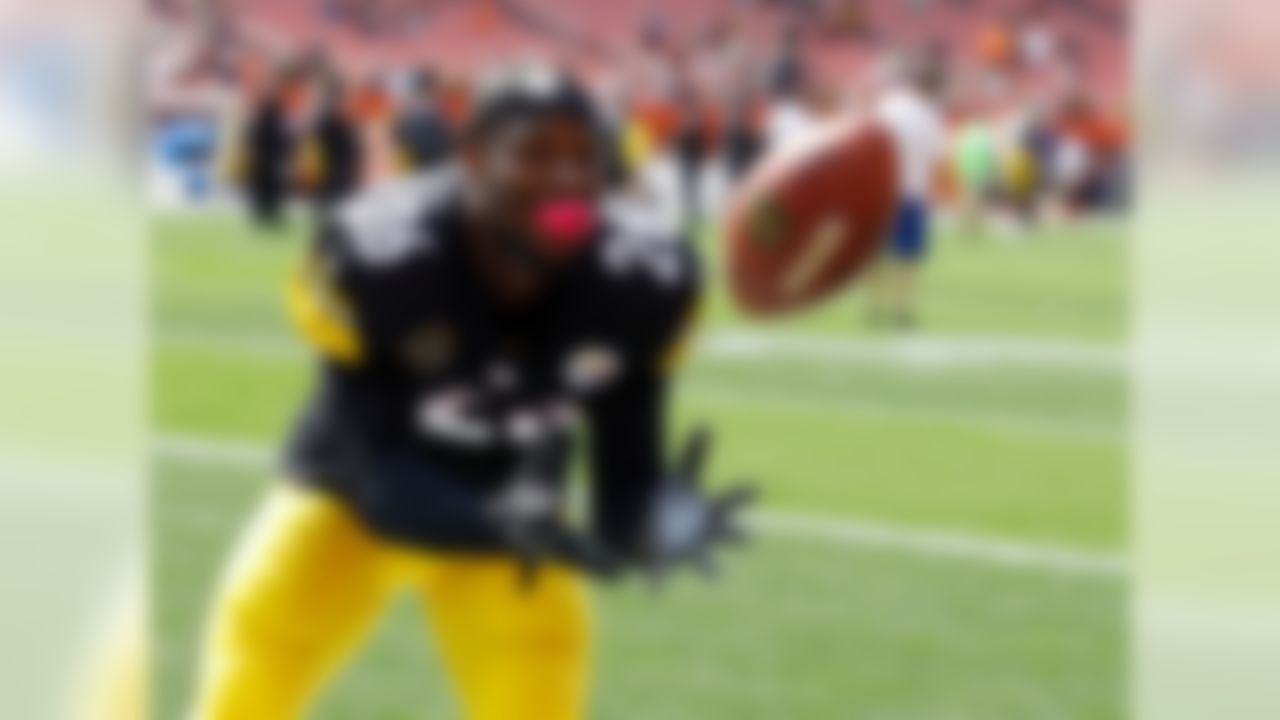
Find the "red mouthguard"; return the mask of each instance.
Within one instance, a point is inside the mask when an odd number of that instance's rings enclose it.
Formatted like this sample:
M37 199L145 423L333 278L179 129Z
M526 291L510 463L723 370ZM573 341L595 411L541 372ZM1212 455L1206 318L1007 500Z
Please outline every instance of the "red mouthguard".
M548 251L558 254L565 254L577 250L589 239L597 224L596 210L590 203L573 199L547 201L535 210L534 224L537 235Z

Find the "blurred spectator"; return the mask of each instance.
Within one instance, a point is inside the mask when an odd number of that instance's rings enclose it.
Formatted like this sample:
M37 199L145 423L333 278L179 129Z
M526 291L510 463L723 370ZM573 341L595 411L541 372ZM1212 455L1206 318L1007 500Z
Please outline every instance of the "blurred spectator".
M214 168L217 144L217 127L213 118L201 112L168 114L155 120L154 149L158 159L177 181L182 199L190 203L198 202L210 196L214 190Z
M899 77L877 105L876 115L893 136L897 149L899 184L899 204L884 258L877 270L870 307L872 323L888 322L903 330L915 326L916 283L918 267L926 257L930 238L932 207L935 184L946 147L946 131L941 104L944 88L944 69L932 54L922 53L908 58L901 68Z
M1032 192L1038 199L1042 198L1049 189L1049 172L1056 154L1060 137L1053 118L1046 107L1038 103L1030 103L1027 110L1027 125L1024 131L1023 142L1033 164L1034 172Z
M977 43L977 55L988 69L1001 70L1007 70L1013 65L1016 59L1017 48L1014 35L1009 25L1002 20L993 19L986 22L979 31Z
M765 149L765 140L762 136L760 118L756 105L750 98L744 96L728 105L723 131L722 150L728 176L731 180L739 180L748 172Z
M995 199L998 187L998 163L995 137L989 116L976 105L965 113L955 132L952 148L953 153L952 164L957 187L960 219L963 227L971 237L984 235L988 205Z
M770 107L766 123L766 136L767 146L770 152L792 146L810 136L817 124L818 118L812 103L812 97L799 93L792 93L776 97Z
M1089 148L1084 139L1071 132L1062 132L1058 140L1055 154L1049 171L1056 206L1066 214L1071 214L1076 208L1076 202L1087 183L1093 161Z
M298 79L292 71L280 71L264 90L253 107L244 140L244 187L253 217L262 226L276 226L283 222L285 206L290 195L292 165L294 156L294 143L288 120L286 105Z
M335 73L321 78L318 112L307 138L310 149L314 152L317 172L312 189L312 196L319 212L323 216L358 188L363 173L364 153L359 130L352 115L343 83Z
M1059 130L1066 143L1076 148L1079 157L1066 189L1068 206L1076 211L1113 209L1124 204L1126 194L1128 130L1120 114L1103 112L1088 95L1081 94L1070 101L1065 108Z
M404 164L410 171L422 171L438 166L449 158L454 141L452 128L445 117L441 106L439 81L433 71L425 68L414 77L408 96L399 110L394 129L396 146Z
M1039 191L1042 186L1043 168L1038 165L1039 159L1033 150L1031 142L1037 120L1032 109L1017 105L1001 122L997 130L997 141L999 149L1002 193L1001 197L1014 231L1021 233L1033 226L1038 218Z
M727 16L710 25L696 48L693 64L695 91L703 98L707 108L703 124L709 149L704 155L715 154L713 173L722 176L715 181L723 184L739 177L749 168L762 148L757 103L761 88L760 70L743 28ZM722 189L711 194L723 196L726 192Z
M1025 66L1031 68L1043 68L1056 60L1058 50L1056 34L1037 4L1029 6L1019 25L1017 43L1018 60Z
M673 151L679 174L680 190L683 224L691 226L702 218L702 189L703 171L707 164L711 147L711 140L709 136L712 120L709 109L689 87L685 90L676 106L679 112L677 129L674 141Z
M721 104L728 104L742 101L754 92L760 82L755 53L741 26L727 18L719 18L709 26L693 49L691 64L692 80L699 93Z
M638 30L635 54L630 57L626 70L628 78L627 83L632 91L642 103L647 104L673 102L680 89L679 48L669 38L665 24L658 15L645 21Z
M793 22L785 25L779 34L777 46L767 72L767 86L776 98L791 98L805 94L809 81L809 73L804 50L804 29L799 23Z

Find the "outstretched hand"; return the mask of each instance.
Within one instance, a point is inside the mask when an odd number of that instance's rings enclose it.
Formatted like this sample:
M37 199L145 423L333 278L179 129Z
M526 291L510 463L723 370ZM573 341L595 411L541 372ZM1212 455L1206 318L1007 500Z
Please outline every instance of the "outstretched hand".
M557 437L531 451L522 464L513 480L493 499L487 508L489 520L495 526L506 545L516 554L520 562L524 582L532 583L540 567L547 562L563 563L581 570L592 576L606 578L616 576L622 569L621 560L585 533L570 526L561 515L561 499L558 489L549 479L557 476L569 453L571 444L567 437Z
M740 517L757 495L754 486L740 482L712 496L704 488L703 477L711 443L711 432L702 426L691 434L673 467L657 484L645 517L638 554L623 559L586 533L569 526L560 514L561 503L557 488L546 481L569 453L568 440L553 442L531 453L514 479L490 503L487 514L507 545L519 557L526 582L532 582L540 566L547 562L561 562L599 578L615 578L631 565L658 583L680 566L693 565L709 577L717 574L716 551L719 546L743 543L747 537Z
M661 482L654 496L643 543L643 559L646 571L658 583L674 569L686 564L693 565L709 576L717 575L715 550L721 545L742 543L747 538L741 524L741 515L756 497L755 487L746 483L737 483L713 496L703 488L703 476L711 443L711 432L704 426L691 433L673 469Z

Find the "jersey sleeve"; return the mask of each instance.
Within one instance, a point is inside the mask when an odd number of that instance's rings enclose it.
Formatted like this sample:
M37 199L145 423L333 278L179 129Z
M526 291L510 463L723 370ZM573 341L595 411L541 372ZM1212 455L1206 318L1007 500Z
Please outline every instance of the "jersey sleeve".
M658 372L634 377L604 398L594 407L592 419L590 465L594 480L591 508L593 534L614 552L624 557L631 557L640 550L639 541L644 521L663 470L667 383Z
M322 241L305 256L289 278L286 291L286 307L296 330L307 344L321 356L343 367L354 368L362 364L366 357L365 342L355 316L350 294L343 284Z
M286 297L288 310L296 329L311 348L326 360L348 369L364 367L378 362L390 342L396 316L393 298L396 270L389 266L371 265L359 256L350 231L338 224L332 224L323 230L290 279Z
M622 219L600 250L603 282L610 287L606 293L621 322L628 325L635 369L668 375L676 371L689 356L700 313L702 292L702 271L697 254L689 241L665 228L665 222L649 219L636 219L634 210L624 213L614 210L614 217Z
M593 526L595 534L614 551L627 556L639 551L640 534L659 483L665 471L668 399L673 376L689 358L696 333L701 304L701 277L695 254L687 243L675 241L652 255L631 258L641 266L622 265L622 271L641 273L633 278L630 319L640 337L634 371L594 403L591 418L591 467L593 479Z
M696 292L688 295L676 306L671 324L663 334L654 359L654 371L664 377L673 375L685 366L692 354L694 344L701 322L703 304L701 295Z
M683 242L673 250L678 277L662 290L662 297L652 302L657 317L652 356L650 362L653 372L662 377L668 377L679 371L690 358L699 328L703 304L701 271L696 254Z
M423 260L432 253L433 240L423 227L423 198L430 196L431 189L407 183L382 189L348 203L321 229L314 243L288 281L285 303L294 326L310 347L327 360L347 369L379 363L405 322L406 289L412 287L421 296L424 277L429 278L431 264Z

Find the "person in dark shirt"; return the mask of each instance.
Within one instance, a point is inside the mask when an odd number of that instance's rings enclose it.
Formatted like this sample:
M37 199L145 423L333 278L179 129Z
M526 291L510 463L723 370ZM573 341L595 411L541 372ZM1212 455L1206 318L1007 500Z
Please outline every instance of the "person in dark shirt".
M291 75L283 73L259 99L254 107L245 133L243 151L245 160L244 189L252 216L261 226L272 227L282 223L291 188L291 172L295 145L286 114L284 96L292 81Z
M735 182L742 180L764 152L764 141L753 113L752 96L744 92L727 103L724 136L724 154L730 179Z
M437 78L431 70L425 68L414 77L409 95L400 111L394 127L396 144L409 172L418 172L433 169L448 161L452 152L454 143L453 131L440 109Z
M309 140L314 143L319 173L313 193L313 198L322 217L357 190L364 172L364 154L360 130L349 112L344 85L336 75L328 74L322 80L319 111L311 129Z
M672 373L678 367L700 291L700 273L689 244L639 217L610 210L605 198L607 149L594 106L573 78L545 67L527 66L488 78L463 134L457 163L361 194L337 209L288 288L289 312L320 360L318 381L284 453L285 475L247 536L214 607L194 719L299 718L332 669L340 665L399 590L419 593L459 688L466 717L488 720L580 720L585 717L590 637L584 573L608 577L631 570L657 576L676 565L709 563L711 550L732 536L736 510L748 499L744 488L712 499L697 484L707 436L698 433L679 462L668 467L664 442ZM564 521L565 480L570 450L583 429L590 432L591 520L580 530Z
M779 32L778 43L767 69L766 85L773 96L787 98L799 96L808 91L810 79L804 50L805 30L800 22L794 20L784 25Z

